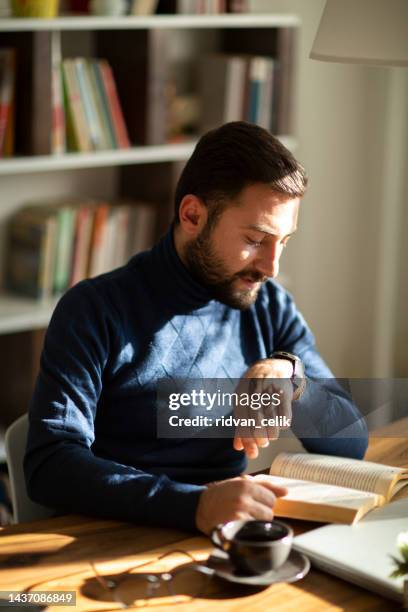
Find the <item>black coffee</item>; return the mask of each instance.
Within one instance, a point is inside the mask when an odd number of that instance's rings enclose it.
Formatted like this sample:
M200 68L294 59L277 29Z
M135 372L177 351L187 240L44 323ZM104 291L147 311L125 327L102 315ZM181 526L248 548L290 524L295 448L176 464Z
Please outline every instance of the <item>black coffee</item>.
M283 526L272 522L260 521L250 521L243 526L234 536L234 540L250 542L267 542L279 540L289 534Z

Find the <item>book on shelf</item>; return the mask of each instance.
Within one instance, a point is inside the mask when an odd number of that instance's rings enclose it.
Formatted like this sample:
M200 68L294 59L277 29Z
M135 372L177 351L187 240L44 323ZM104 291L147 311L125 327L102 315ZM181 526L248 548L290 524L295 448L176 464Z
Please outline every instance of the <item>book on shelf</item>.
M158 4L158 0L132 0L130 6L130 15L150 15L154 14L157 8Z
M85 112L80 93L79 84L77 77L73 60L69 59L65 59L62 63L62 69L64 89L64 103L66 112L67 132L67 146L68 150L73 151L87 152L92 150L92 144L90 134L87 128Z
M133 255L150 248L153 244L155 236L157 212L155 206L151 202L135 201L119 201L112 202L97 202L94 207L94 218L90 243L87 276L91 277L124 265Z
M227 12L234 13L244 13L249 11L249 0L226 0L227 10Z
M261 126L269 130L273 130L272 117L273 119L273 90L272 86L274 73L274 59L263 57L252 57L249 63L249 101L248 120Z
M211 54L203 59L201 67L201 133L227 122L241 120L243 113L243 93L245 85L247 59L242 57L219 54Z
M108 148L108 144L105 140L103 126L98 115L97 107L91 82L84 58L75 58L73 63L79 88L79 93L86 120L86 125L89 133L91 144L93 150L102 150Z
M10 291L37 299L48 298L53 294L54 270L54 253L57 242L57 221L54 212L35 206L27 206L18 212L12 219L8 228L6 279L6 286Z
M177 0L177 4L176 9L178 14L220 14L226 12L226 0Z
M116 148L126 148L130 147L130 141L120 102L112 69L106 60L102 59L97 62L93 62L93 68L98 77L98 83L106 112L109 118L109 124L112 131Z
M103 77L111 81L111 74L115 76L116 94L112 100L116 107L115 98L120 98L127 129L128 137L134 145L160 145L166 142L169 110L166 89L169 76L169 67L171 52L171 32L163 27L148 30L141 29L136 32L127 30L113 31L102 31L98 33L96 53L101 57L109 58L109 64L102 64Z
M31 109L32 119L30 123L31 131L29 138L29 146L31 153L40 155L59 154L65 152L65 115L63 101L61 75L60 69L61 61L61 50L56 37L42 31L33 33L31 62L32 66Z
M213 14L236 13L243 13L248 12L249 8L248 0L177 0L176 12L180 14Z
M93 226L92 231L88 264L87 275L89 277L93 277L106 271L105 266L105 257L104 252L107 247L107 222L109 215L109 204L106 202L99 202L95 209Z
M74 240L72 256L72 262L70 274L69 286L73 286L78 282L87 277L89 252L91 248L91 241L93 224L95 207L95 203L92 199L89 202L85 200L78 204L77 208L74 235Z
M117 203L111 208L114 212L114 220L112 230L111 228L112 236L110 258L107 263L108 266L114 268L120 267L123 263L127 261L133 253L129 253L127 249L127 239L130 215L130 206L126 204ZM152 245L153 236L151 233L147 236L148 240L147 249Z
M62 65L64 80L65 100L68 123L68 145L70 150L83 151L104 150L114 148L129 148L130 143L112 71L107 60L79 58L68 58L63 60Z
M249 11L249 0L158 0L155 11L159 14L212 14L235 13L243 13ZM138 3L140 0L134 0L134 3Z
M100 71L98 66L98 62L85 60L85 65L92 91L93 98L95 102L96 111L98 116L98 122L103 135L104 148L114 149L118 148L115 137L115 132L113 123L113 119L111 116L108 102L103 90L104 86Z
M203 58L201 65L201 120L200 131L203 133L226 122L232 121L243 120L255 123L269 130L274 131L273 119L274 115L274 74L276 62L273 58L258 56L223 54L211 54Z
M278 27L273 30L259 28L255 32L250 29L229 28L225 32L223 40L223 55L225 61L234 56L242 56L243 50L247 59L247 75L240 95L243 101L243 112L240 119L250 121L256 117L256 122L269 129L273 134L288 135L292 133L293 105L296 46L296 27ZM216 98L222 106L225 102L225 98L218 92ZM251 108L251 96L253 99ZM210 73L207 78L211 79Z
M56 246L54 252L55 261L54 265L53 294L57 295L67 289L69 285L72 255L74 239L76 207L71 200L63 200L43 205L43 209L55 215L57 223L57 237Z
M160 0L127 0L128 5L124 14L137 15L151 15L155 13ZM71 14L89 14L90 11L89 0L70 0L69 6L63 6L64 12L67 11ZM173 0L164 0L164 4L169 9L169 1L173 4ZM113 4L118 0L110 0ZM64 5L68 3L64 3Z
M404 487L408 486L408 469L394 467L361 460L315 454L297 453L279 453L273 462L270 471L275 483L287 487L289 492L285 497L277 498L274 507L274 516L322 522L353 524L357 522L373 508L387 504Z
M274 85L276 90L275 101L275 109L276 115L274 119L274 129L276 134L287 135L293 133L293 109L295 57L296 45L296 33L294 28L285 27L278 29L277 36L277 54L278 60L276 77L274 81Z
M67 150L66 139L66 122L64 102L62 74L61 67L62 60L61 53L61 48L58 40L54 36L51 41L51 77L52 83L51 87L52 105L51 140L51 152L54 154L62 154Z
M106 226L103 243L103 247L101 251L101 271L105 272L120 266L128 260L127 241L127 229L129 226L129 206L125 204L116 203L109 207L105 221Z
M0 157L14 155L14 148L21 155L47 155L62 154L68 151L77 152L88 152L131 147L113 72L106 59L77 57L62 58L61 36L59 32L36 31L23 36L13 36L9 41L16 47L0 49ZM18 69L18 98L16 104L16 65Z
M13 48L4 48L0 50L0 157L8 157L13 154L14 146L14 126L16 75L16 50Z
M92 199L76 198L63 198L54 200L32 203L19 210L12 218L9 225L6 264L6 285L11 292L38 299L59 295L81 280L109 271L123 265L136 253L151 247L154 241L156 225L156 210L154 205L146 202L130 201L110 202Z

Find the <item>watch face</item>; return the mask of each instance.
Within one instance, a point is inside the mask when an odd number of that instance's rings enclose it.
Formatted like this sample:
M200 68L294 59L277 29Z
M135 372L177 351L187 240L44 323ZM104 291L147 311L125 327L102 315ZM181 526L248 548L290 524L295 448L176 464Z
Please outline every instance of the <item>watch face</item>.
M294 389L295 390L293 399L298 400L302 396L306 383L303 363L299 357L288 352L284 351L278 351L271 354L271 358L283 359L287 359L292 363L293 367L293 373L291 379Z
M285 351L277 351L276 353L272 353L272 357L290 360L293 366L293 370L292 379L299 377L300 378L304 378L304 369L303 364L299 357L295 355Z

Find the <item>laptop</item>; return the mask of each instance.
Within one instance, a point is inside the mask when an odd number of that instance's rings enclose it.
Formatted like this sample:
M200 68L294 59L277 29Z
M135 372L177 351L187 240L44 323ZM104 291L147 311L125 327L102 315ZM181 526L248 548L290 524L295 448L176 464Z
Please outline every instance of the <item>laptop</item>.
M396 568L390 556L400 557L396 543L399 532L408 531L408 497L391 503L370 512L357 524L352 526L335 524L323 526L294 538L294 548L308 556L313 565L322 570L335 575L386 597L402 602L404 597L404 578L390 578L390 574Z

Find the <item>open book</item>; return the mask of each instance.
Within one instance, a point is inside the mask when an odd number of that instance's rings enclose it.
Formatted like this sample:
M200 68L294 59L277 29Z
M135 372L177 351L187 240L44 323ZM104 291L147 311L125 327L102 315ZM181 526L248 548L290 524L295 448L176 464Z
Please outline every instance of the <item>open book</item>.
M275 516L323 522L353 524L373 508L384 505L406 485L408 494L408 469L393 467L366 461L326 455L295 453L280 453L274 460L269 471L274 478L274 482L288 488L289 492L285 497L277 498L274 508Z

